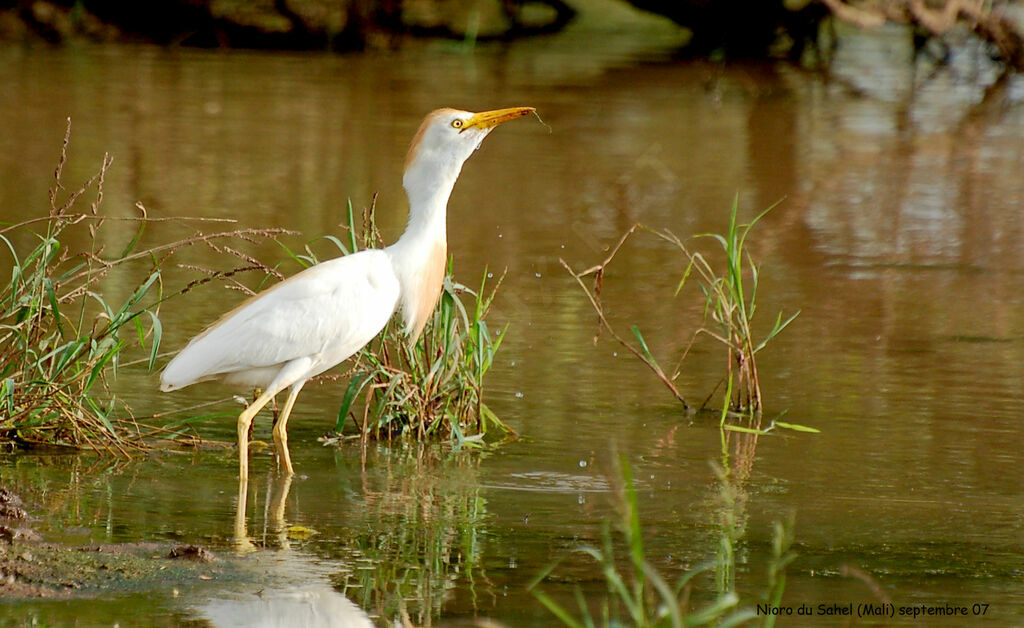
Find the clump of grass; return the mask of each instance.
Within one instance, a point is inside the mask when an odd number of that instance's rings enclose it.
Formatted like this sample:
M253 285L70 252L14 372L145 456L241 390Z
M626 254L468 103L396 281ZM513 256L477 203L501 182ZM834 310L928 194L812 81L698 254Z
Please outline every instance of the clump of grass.
M3 415L0 430L5 439L108 449L124 452L127 445L116 425L115 400L105 393L107 374L116 373L123 350L131 343L150 347L149 364L156 360L162 330L156 312L140 305L154 288L159 289L159 269L154 266L123 303L111 303L102 296L98 286L108 273L130 256L145 222L141 222L129 246L113 258L106 258L96 236L104 221L98 212L103 199L103 182L113 160L106 154L98 172L75 192L67 193L61 181L70 137L69 123L49 196L50 208L46 217L2 228L0 238L12 257L11 280L0 292L0 406ZM88 249L74 252L64 243L71 226L88 222ZM17 231L30 231L37 242L33 249L19 255L13 236ZM77 203L91 189L96 194L87 212L74 211ZM135 330L134 339L121 333Z
M10 255L11 279L0 290L0 441L24 445L60 445L123 454L143 446L143 438L151 433L136 421L130 409L112 394L107 385L122 367L143 364L152 370L159 353L163 329L158 314L161 301L191 289L165 295L161 269L170 255L184 246L233 238L272 238L284 230L242 230L196 235L177 241L141 248L145 226L160 219L150 217L143 204L136 204L139 216L115 219L101 214L104 181L114 160L106 154L96 174L74 191L65 189L62 172L67 162L71 127L69 118L49 197L47 215L0 227L0 242ZM108 221L134 223L134 233L125 248L111 253L105 248L103 230ZM104 289L115 286L119 292L125 291L125 277L139 278L127 287L128 296L116 299L104 295ZM22 242L34 243L26 252Z
M769 207L747 224L737 224L738 196L731 207L729 224L726 234L703 234L699 237L712 238L720 247L725 256L725 273L718 273L705 256L691 251L673 234L667 231L659 235L677 246L690 260L676 288L676 295L682 290L689 277L695 271L705 300L705 321L710 320L712 325L703 327L697 332L706 334L725 346L727 355L726 380L735 395L729 404L734 411L759 411L762 406L762 397L756 362L756 354L799 315L799 310L784 320L782 312L779 312L770 331L758 342L750 326L756 311L759 268L745 248L746 239L754 225L775 206Z
M411 433L419 437L449 434L460 443L478 442L491 426L510 434L511 429L496 416L483 400L483 379L491 366L507 327L492 336L485 319L500 281L488 293L486 273L475 291L453 280L450 260L439 304L416 346L410 346L396 321L392 321L378 339L362 350L340 408L336 431L340 432L356 397L364 392L366 399L361 418L356 418L363 437ZM468 295L472 302L469 310L462 300L462 295ZM466 434L464 428L472 428L473 434Z
M574 628L631 625L639 627L728 626L738 625L755 619L758 613L752 608L742 604L735 587L735 547L741 535L741 527L737 525L732 488L726 474L719 470L718 476L722 489L722 516L718 549L714 559L684 573L673 583L647 560L641 526L638 503L631 470L627 459L621 456L619 464L620 487L616 504L619 515L616 527L624 550L617 550L610 526L606 521L602 529L600 546L583 545L575 550L596 562L607 585L609 596L599 604L600 613L597 618L580 590L576 590L577 612L564 607L539 587L557 568L561 561L555 563L539 574L528 587L536 598L565 625ZM796 557L789 549L792 542L792 526L777 525L769 574L769 589L764 598L778 606L785 587L784 568ZM693 607L693 581L707 572L714 572L716 596L702 606Z
M514 434L513 430L500 420L484 401L484 380L504 337L507 325L493 334L486 319L503 274L490 289L486 269L477 289L472 289L454 280L451 259L449 259L439 303L416 345L410 345L399 322L393 319L379 336L356 354L354 366L347 373L350 379L341 403L334 431L340 435L351 415L363 440L409 434L421 438L446 434L459 443L470 444L479 442L490 428L497 428L503 435ZM375 225L374 206L372 202L363 212L362 241L364 248L379 245L380 237ZM331 236L326 238L345 255L358 251L355 220L350 202L348 208L348 243ZM305 254L292 256L305 266L316 263L317 257L308 246ZM360 413L354 410L361 396L364 402ZM469 297L469 306L462 301Z
M671 231L655 231L638 224L626 231L607 257L599 264L581 272L576 272L562 259L562 264L585 292L598 315L599 325L652 370L680 402L687 406L686 400L675 384L690 348L700 335L712 338L724 346L726 355L726 372L722 379L726 384L728 409L739 412L759 412L762 407L762 394L756 364L756 355L797 317L797 312L784 319L780 311L771 330L760 340L755 339L751 324L756 311L759 270L746 248L747 238L752 228L772 207L768 208L748 224L737 223L738 197L732 205L728 230L723 234L703 234L698 237L711 239L719 245L725 258L723 271L719 271L706 255L691 249ZM703 320L694 333L690 343L672 371L666 371L655 358L639 328L635 325L630 328L635 342L629 341L614 330L607 319L601 297L602 282L608 267L626 240L638 230L645 231L671 244L681 252L686 262L685 269L676 287L675 294L679 294L691 278L696 279L704 299ZM582 278L594 276L593 288L587 287Z

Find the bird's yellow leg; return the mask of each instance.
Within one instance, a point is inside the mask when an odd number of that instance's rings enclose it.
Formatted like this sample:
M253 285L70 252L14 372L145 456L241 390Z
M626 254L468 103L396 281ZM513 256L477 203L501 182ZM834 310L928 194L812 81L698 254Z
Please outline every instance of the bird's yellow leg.
M236 504L235 531L235 537L239 551L250 551L253 547L247 535L246 522L248 478L248 435L253 420L257 413L274 397L273 393L264 392L240 413L237 426L239 457L239 477L238 496Z
M278 463L280 468L282 468L285 476L289 477L294 474L287 442L286 424L295 401L304 383L300 382L292 386L292 387L282 410L273 429L273 436L278 456Z
M248 477L248 437L249 429L256 414L275 396L271 391L265 391L251 404L240 413L237 427L239 458L240 462L239 471L239 476L241 481L246 481Z

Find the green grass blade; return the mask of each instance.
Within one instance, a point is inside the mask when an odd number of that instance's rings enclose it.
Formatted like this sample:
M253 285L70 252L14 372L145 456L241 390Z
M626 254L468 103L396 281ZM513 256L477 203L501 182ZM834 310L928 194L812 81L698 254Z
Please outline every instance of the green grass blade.
M581 589L578 587L574 587L574 596L575 598L586 628L596 628L595 623L592 617Z
M715 628L732 628L736 626L741 626L758 618L754 609L744 608L735 611L717 623ZM709 621L704 623L711 623Z
M682 276L675 289L673 296L677 296L683 288L693 269L695 262L692 257L690 261L687 265Z
M147 278L132 294L121 307L116 314L111 314L108 308L108 313L111 317L111 324L112 328L117 329L139 314L140 312L130 313L131 309L140 301L145 297L151 287L160 278L160 270L154 270Z
M53 372L56 374L63 373L64 369L79 355L82 349L87 344L85 340L75 340L63 345L64 350L55 362Z
M782 319L782 312L779 313L773 328L765 338L754 348L753 352L756 353L761 350L764 346L778 334L792 323L801 311L799 310L790 316L784 321Z
M465 287L454 283L450 279L446 278L444 286L445 291L450 297L455 308L460 317L464 329L471 329L470 320L468 312L461 300L458 296L458 292L468 291Z
M54 279L54 283L58 285L66 284L66 282L71 281L74 276L79 274L87 265L83 262L69 267L59 276Z
M140 318L137 317L133 319L133 323L136 330L136 334L137 340L141 348L145 348L145 330L142 322Z
M45 292L51 309L51 314L56 324L58 333L61 338L65 338L65 333L63 325L61 312L56 295L53 282L49 278L45 278L43 283Z
M642 354L654 365L657 366L657 362L651 352L638 326L634 325L631 328L632 333L639 343Z
M687 616L685 622L687 626L701 626L711 624L729 610L735 607L739 602L739 596L734 592L729 592L719 596L707 606L702 609Z
M764 435L769 432L762 430L729 424L726 424L722 427L726 430L736 432L753 434Z
M162 337L162 324L158 316L152 310L147 310L151 320L153 336L148 364L148 370L152 371L156 363L159 353Z
M356 231L353 208L351 198L348 198L346 207L347 215L347 220L349 228L349 243L351 252L354 253L358 251L358 247L356 239Z
M127 244L118 257L123 258L128 257L136 247L141 239L147 224L147 220L138 220L138 227L135 232L131 241Z
M646 579L655 589L659 594L661 598L661 607L666 610L670 619L673 628L683 628L684 621L679 604L672 590L658 572L649 564L645 561L642 566L644 575Z
M0 381L0 406L4 411L3 421L9 419L13 413L15 406L14 401L16 384L13 378L8 377Z
M565 609L544 592L539 590L533 590L532 593L536 599L565 625L571 628L588 628L585 625L577 620Z
M322 238L332 243L339 251L342 256L349 255L352 251L342 243L340 239L335 236L331 235L323 235Z
M108 416L110 409L103 409L96 403L92 397L86 396L84 399L93 411L94 416L102 423L104 427L115 440L120 440L116 431Z
M315 260L303 255L301 255L291 250L291 248L278 240L273 240L285 253L288 257L298 263L303 268L307 268L314 264Z
M14 267L23 267L23 264L20 260L16 250L10 240L4 235L0 234L0 239L6 246L10 252L12 257Z
M639 508L631 466L626 455L622 454L620 458L620 464L625 494L626 506L625 532L629 541L631 558L639 582L643 582L643 566L645 562L645 553L639 516Z
M724 401L720 416L720 427L724 428L726 425L726 420L728 416L729 406L731 401L731 397L733 389L733 378L731 372L727 378L725 396L725 401Z
M820 430L812 427L785 422L775 421L773 425L790 430L809 433L820 433Z
M371 379L372 371L354 374L350 380L337 415L334 431L340 434L347 419L348 413L355 399L365 386Z
M474 313L474 320L481 320L485 306L485 299L484 297L487 278L487 267L485 267L478 290L476 294Z
M83 387L84 392L89 391L104 368L117 354L123 344L121 341L117 341L110 349L102 353L101 357L92 367L89 375Z

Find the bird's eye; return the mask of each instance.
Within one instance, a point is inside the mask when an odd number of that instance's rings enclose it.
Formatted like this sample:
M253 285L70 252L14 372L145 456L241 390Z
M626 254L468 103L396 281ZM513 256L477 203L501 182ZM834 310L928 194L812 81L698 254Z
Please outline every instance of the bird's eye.
M456 119L452 121L451 126L456 129L461 129L464 125L464 121L461 119Z

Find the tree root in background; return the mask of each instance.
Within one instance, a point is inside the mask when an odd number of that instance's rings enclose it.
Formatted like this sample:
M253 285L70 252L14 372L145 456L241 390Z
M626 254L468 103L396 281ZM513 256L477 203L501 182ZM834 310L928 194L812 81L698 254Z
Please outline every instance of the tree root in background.
M290 50L355 50L395 46L403 36L438 37L476 42L512 39L560 31L576 17L575 0L490 0L474 3L455 3L442 0L151 0L133 3L113 0L0 0L0 39L39 38L53 43L76 37L101 40L143 40L165 45ZM832 18L868 29L893 22L914 26L918 37L942 39L955 29L966 28L992 46L993 54L1011 71L1024 71L1024 26L1010 14L1019 3L1009 0L713 0L622 0L642 10L667 17L693 32L685 52L697 57L727 58L764 58L783 54L798 62L807 46L818 46L821 25Z
M95 40L142 40L164 45L285 50L324 50L343 51L392 46L397 36L423 36L478 41L511 39L559 31L572 21L577 12L563 0L489 0L475 4L446 3L441 0L149 0L135 3L116 0L0 0L0 39L42 39L53 44L76 38Z
M878 27L886 23L897 23L910 24L923 30L929 35L940 38L948 34L959 25L963 25L994 47L998 57L1010 69L1017 71L1024 70L1024 37L1020 24L1009 17L1007 10L1011 3L979 0L947 0L943 3L920 0L904 0L896 1L866 0L859 2L851 2L844 0L821 0L838 19L866 28Z

